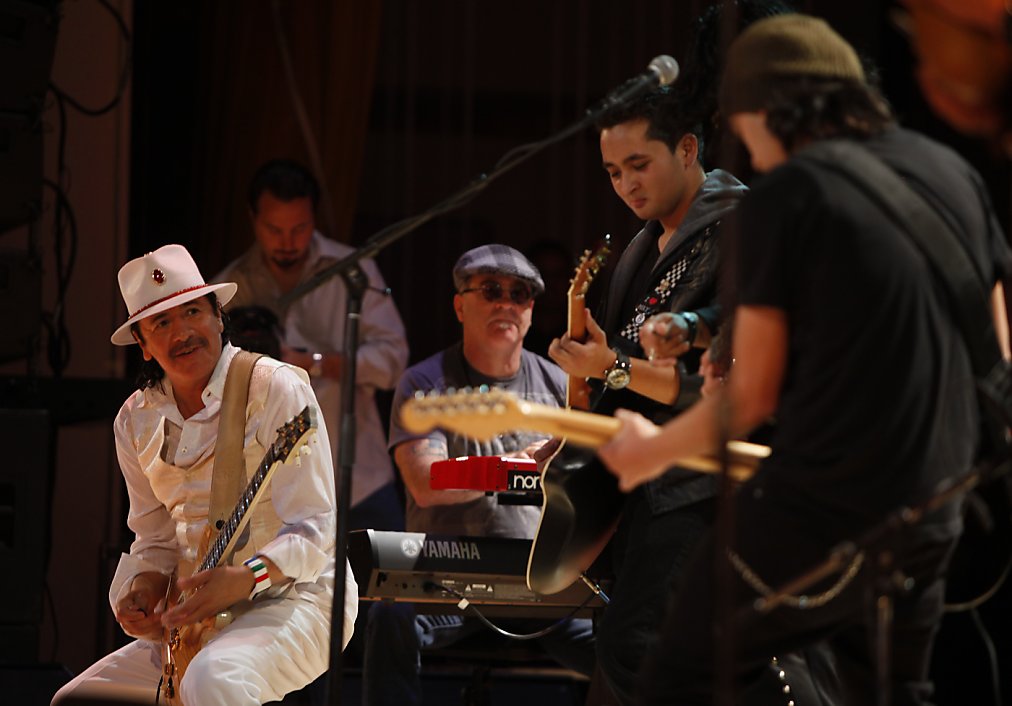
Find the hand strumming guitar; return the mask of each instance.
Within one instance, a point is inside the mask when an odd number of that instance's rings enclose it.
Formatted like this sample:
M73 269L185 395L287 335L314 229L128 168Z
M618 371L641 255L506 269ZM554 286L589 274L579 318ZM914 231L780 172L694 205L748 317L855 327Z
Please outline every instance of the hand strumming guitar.
M160 639L162 631L161 620L161 613L164 608L163 602L170 577L157 572L143 572L134 577L129 583L125 584L116 602L115 611L115 618L126 634L134 638L149 639Z
M612 473L618 477L620 489L624 492L629 492L638 486L663 474L670 465L671 458L655 449L662 429L638 413L624 409L618 409L614 416L622 422L622 427L612 439L598 449L598 455Z
M234 566L220 566L177 580L177 587L182 591L190 594L182 603L174 606L161 614L161 624L167 628L179 627L183 625L197 623L220 612L249 597L255 582L252 571L244 565ZM289 580L274 563L265 557L260 556L267 569L273 586L282 585Z

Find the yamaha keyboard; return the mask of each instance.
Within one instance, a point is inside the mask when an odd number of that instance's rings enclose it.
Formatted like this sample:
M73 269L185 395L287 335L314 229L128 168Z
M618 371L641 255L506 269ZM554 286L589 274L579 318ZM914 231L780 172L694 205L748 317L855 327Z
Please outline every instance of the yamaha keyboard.
M526 586L526 569L532 540L494 537L474 537L405 532L378 531L369 529L349 532L348 557L359 586L361 600L387 600L417 603L420 612L433 613L462 612L462 599L477 606L488 617L559 617L569 615L587 617L604 607L604 601L580 580L558 594L538 595Z

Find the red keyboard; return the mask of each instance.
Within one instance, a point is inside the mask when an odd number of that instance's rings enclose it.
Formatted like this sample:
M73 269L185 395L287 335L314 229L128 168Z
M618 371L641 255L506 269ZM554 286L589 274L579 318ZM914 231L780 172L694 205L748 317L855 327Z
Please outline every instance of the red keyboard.
M541 490L540 477L536 462L530 459L489 456L467 456L435 462L431 466L430 485L432 489L475 490L487 492L532 492Z

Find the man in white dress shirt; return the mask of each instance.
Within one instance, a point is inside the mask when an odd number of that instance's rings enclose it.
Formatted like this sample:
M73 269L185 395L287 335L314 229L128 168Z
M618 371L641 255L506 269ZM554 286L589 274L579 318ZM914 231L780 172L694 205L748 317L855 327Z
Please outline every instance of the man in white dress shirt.
M236 282L239 291L225 308L234 325L240 312L252 307L269 310L280 326L280 359L308 370L329 431L331 446L337 463L341 383L345 359L344 346L347 287L341 277L333 277L290 304L282 307L278 299L306 280L352 253L354 248L326 237L316 229L315 214L320 197L320 186L308 168L292 160L276 159L263 164L252 178L248 192L248 206L256 242L213 279ZM375 261L365 259L359 264L370 285L363 298L359 324L360 343L356 359L355 414L356 418L355 458L348 521L349 529L404 530L404 502L395 490L393 465L386 448L386 434L375 400L376 390L392 390L409 360L404 326ZM253 350L251 346L237 341L238 345Z
M124 265L118 277L130 317L110 339L117 345L139 344L145 360L139 388L122 406L114 425L117 453L130 498L128 524L136 535L128 554L122 556L110 589L110 601L119 625L136 640L96 663L60 691L54 699L118 695L154 701L162 670L162 630L194 623L230 608L235 620L211 639L190 663L177 689L186 706L256 704L277 700L317 678L327 669L334 566L335 487L329 443L323 421L313 443L316 453L303 457L300 466L286 462L275 471L263 500L251 511L250 536L229 563L178 579L179 589L196 592L183 603L166 608L164 598L170 577L181 558L193 559L208 520L211 480L225 378L238 350L224 340L221 307L236 293L235 283L206 284L191 257L181 245L168 245ZM307 406L319 408L305 371L262 357L253 368L245 420L244 457L249 477L275 439L277 429ZM357 587L348 568L344 612L344 638L349 639L357 612Z

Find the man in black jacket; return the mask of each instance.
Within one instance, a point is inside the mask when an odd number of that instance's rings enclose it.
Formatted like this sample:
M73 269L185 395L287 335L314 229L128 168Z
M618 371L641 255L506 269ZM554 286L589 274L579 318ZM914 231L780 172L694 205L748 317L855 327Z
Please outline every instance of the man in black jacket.
M697 372L700 349L706 346L717 325L717 229L747 190L731 174L717 169L706 174L700 160L700 126L685 122L687 114L675 93L663 87L610 114L598 125L603 165L618 196L646 223L623 252L610 282L601 326L587 313L588 340L581 343L564 336L552 343L549 354L570 375L601 380L604 386L594 411L609 413L620 407L635 409L659 423L669 419L675 410L698 397L699 380ZM616 576L609 604L598 628L598 660L611 689L623 703L632 703L634 681L640 664L661 620L669 585L678 578L683 563L712 518L716 486L713 477L675 470L628 495L622 510L611 557ZM652 366L639 343L638 330L647 318L660 311L674 312L672 334L683 342L683 358L676 366Z

